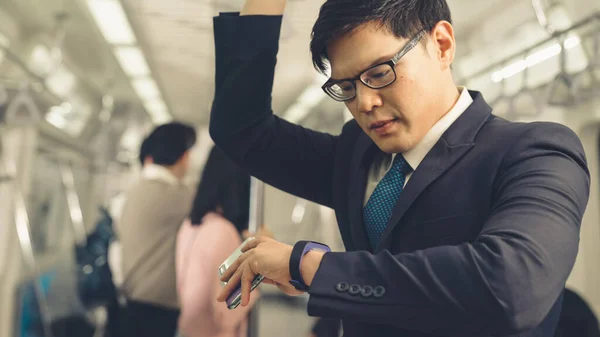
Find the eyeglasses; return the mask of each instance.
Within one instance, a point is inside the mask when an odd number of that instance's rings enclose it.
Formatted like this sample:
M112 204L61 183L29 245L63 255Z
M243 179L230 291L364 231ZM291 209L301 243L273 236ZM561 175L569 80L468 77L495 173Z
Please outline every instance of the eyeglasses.
M337 101L343 102L353 99L356 95L356 87L355 82L359 80L368 87L374 89L380 89L390 85L395 82L396 78L395 66L401 58L416 46L424 36L426 31L422 30L415 36L390 60L374 66L366 70L356 77L338 80L328 80L321 88L332 98Z

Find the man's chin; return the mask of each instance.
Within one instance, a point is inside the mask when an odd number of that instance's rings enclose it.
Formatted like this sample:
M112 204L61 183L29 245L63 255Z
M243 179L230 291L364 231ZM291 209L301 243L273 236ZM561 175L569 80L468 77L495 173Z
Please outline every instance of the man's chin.
M410 135L402 130L394 130L395 132L383 135L379 135L373 132L367 133L372 140L378 147L382 151L389 154L398 153L402 153L407 151L412 147L412 143L410 140Z
M389 154L399 153L403 153L409 150L411 145L403 143L393 142L390 140L385 140L383 141L375 141L376 144L379 148L382 151Z

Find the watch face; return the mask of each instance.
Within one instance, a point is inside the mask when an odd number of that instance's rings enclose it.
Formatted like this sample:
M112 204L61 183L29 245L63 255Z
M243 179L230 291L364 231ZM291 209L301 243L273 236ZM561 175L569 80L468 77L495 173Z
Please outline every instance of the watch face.
M308 242L305 247L304 249L305 253L309 253L308 252L313 250L315 251L328 252L330 251L329 247L323 244L316 242Z

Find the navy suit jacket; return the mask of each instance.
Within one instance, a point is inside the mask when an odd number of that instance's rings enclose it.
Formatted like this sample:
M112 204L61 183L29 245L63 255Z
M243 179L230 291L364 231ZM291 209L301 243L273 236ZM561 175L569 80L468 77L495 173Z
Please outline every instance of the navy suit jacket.
M216 60L216 89L211 115L210 131L214 140L230 157L256 177L284 191L333 208L347 252L326 254L309 290L308 314L315 316L342 319L345 336L552 336L560 313L562 292L577 255L580 225L589 195L589 176L584 151L578 138L569 128L553 123L513 123L494 116L479 92L469 91L475 101L443 135L415 171L402 192L378 247L371 249L363 221L362 211L367 175L373 156L380 151L354 121L347 122L339 136L315 132L276 117L271 110L271 95L282 16L239 16L234 13L221 15L214 20Z

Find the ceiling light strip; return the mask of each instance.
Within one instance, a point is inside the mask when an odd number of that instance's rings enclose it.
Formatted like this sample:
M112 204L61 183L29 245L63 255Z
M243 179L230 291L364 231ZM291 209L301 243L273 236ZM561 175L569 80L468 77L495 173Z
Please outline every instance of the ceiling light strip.
M89 9L106 41L113 47L113 52L116 58L124 72L130 79L132 87L142 102L144 108L152 120L154 124L160 124L172 120L171 115L163 99L159 88L152 76L150 69L128 20L125 12L119 0L87 0Z

